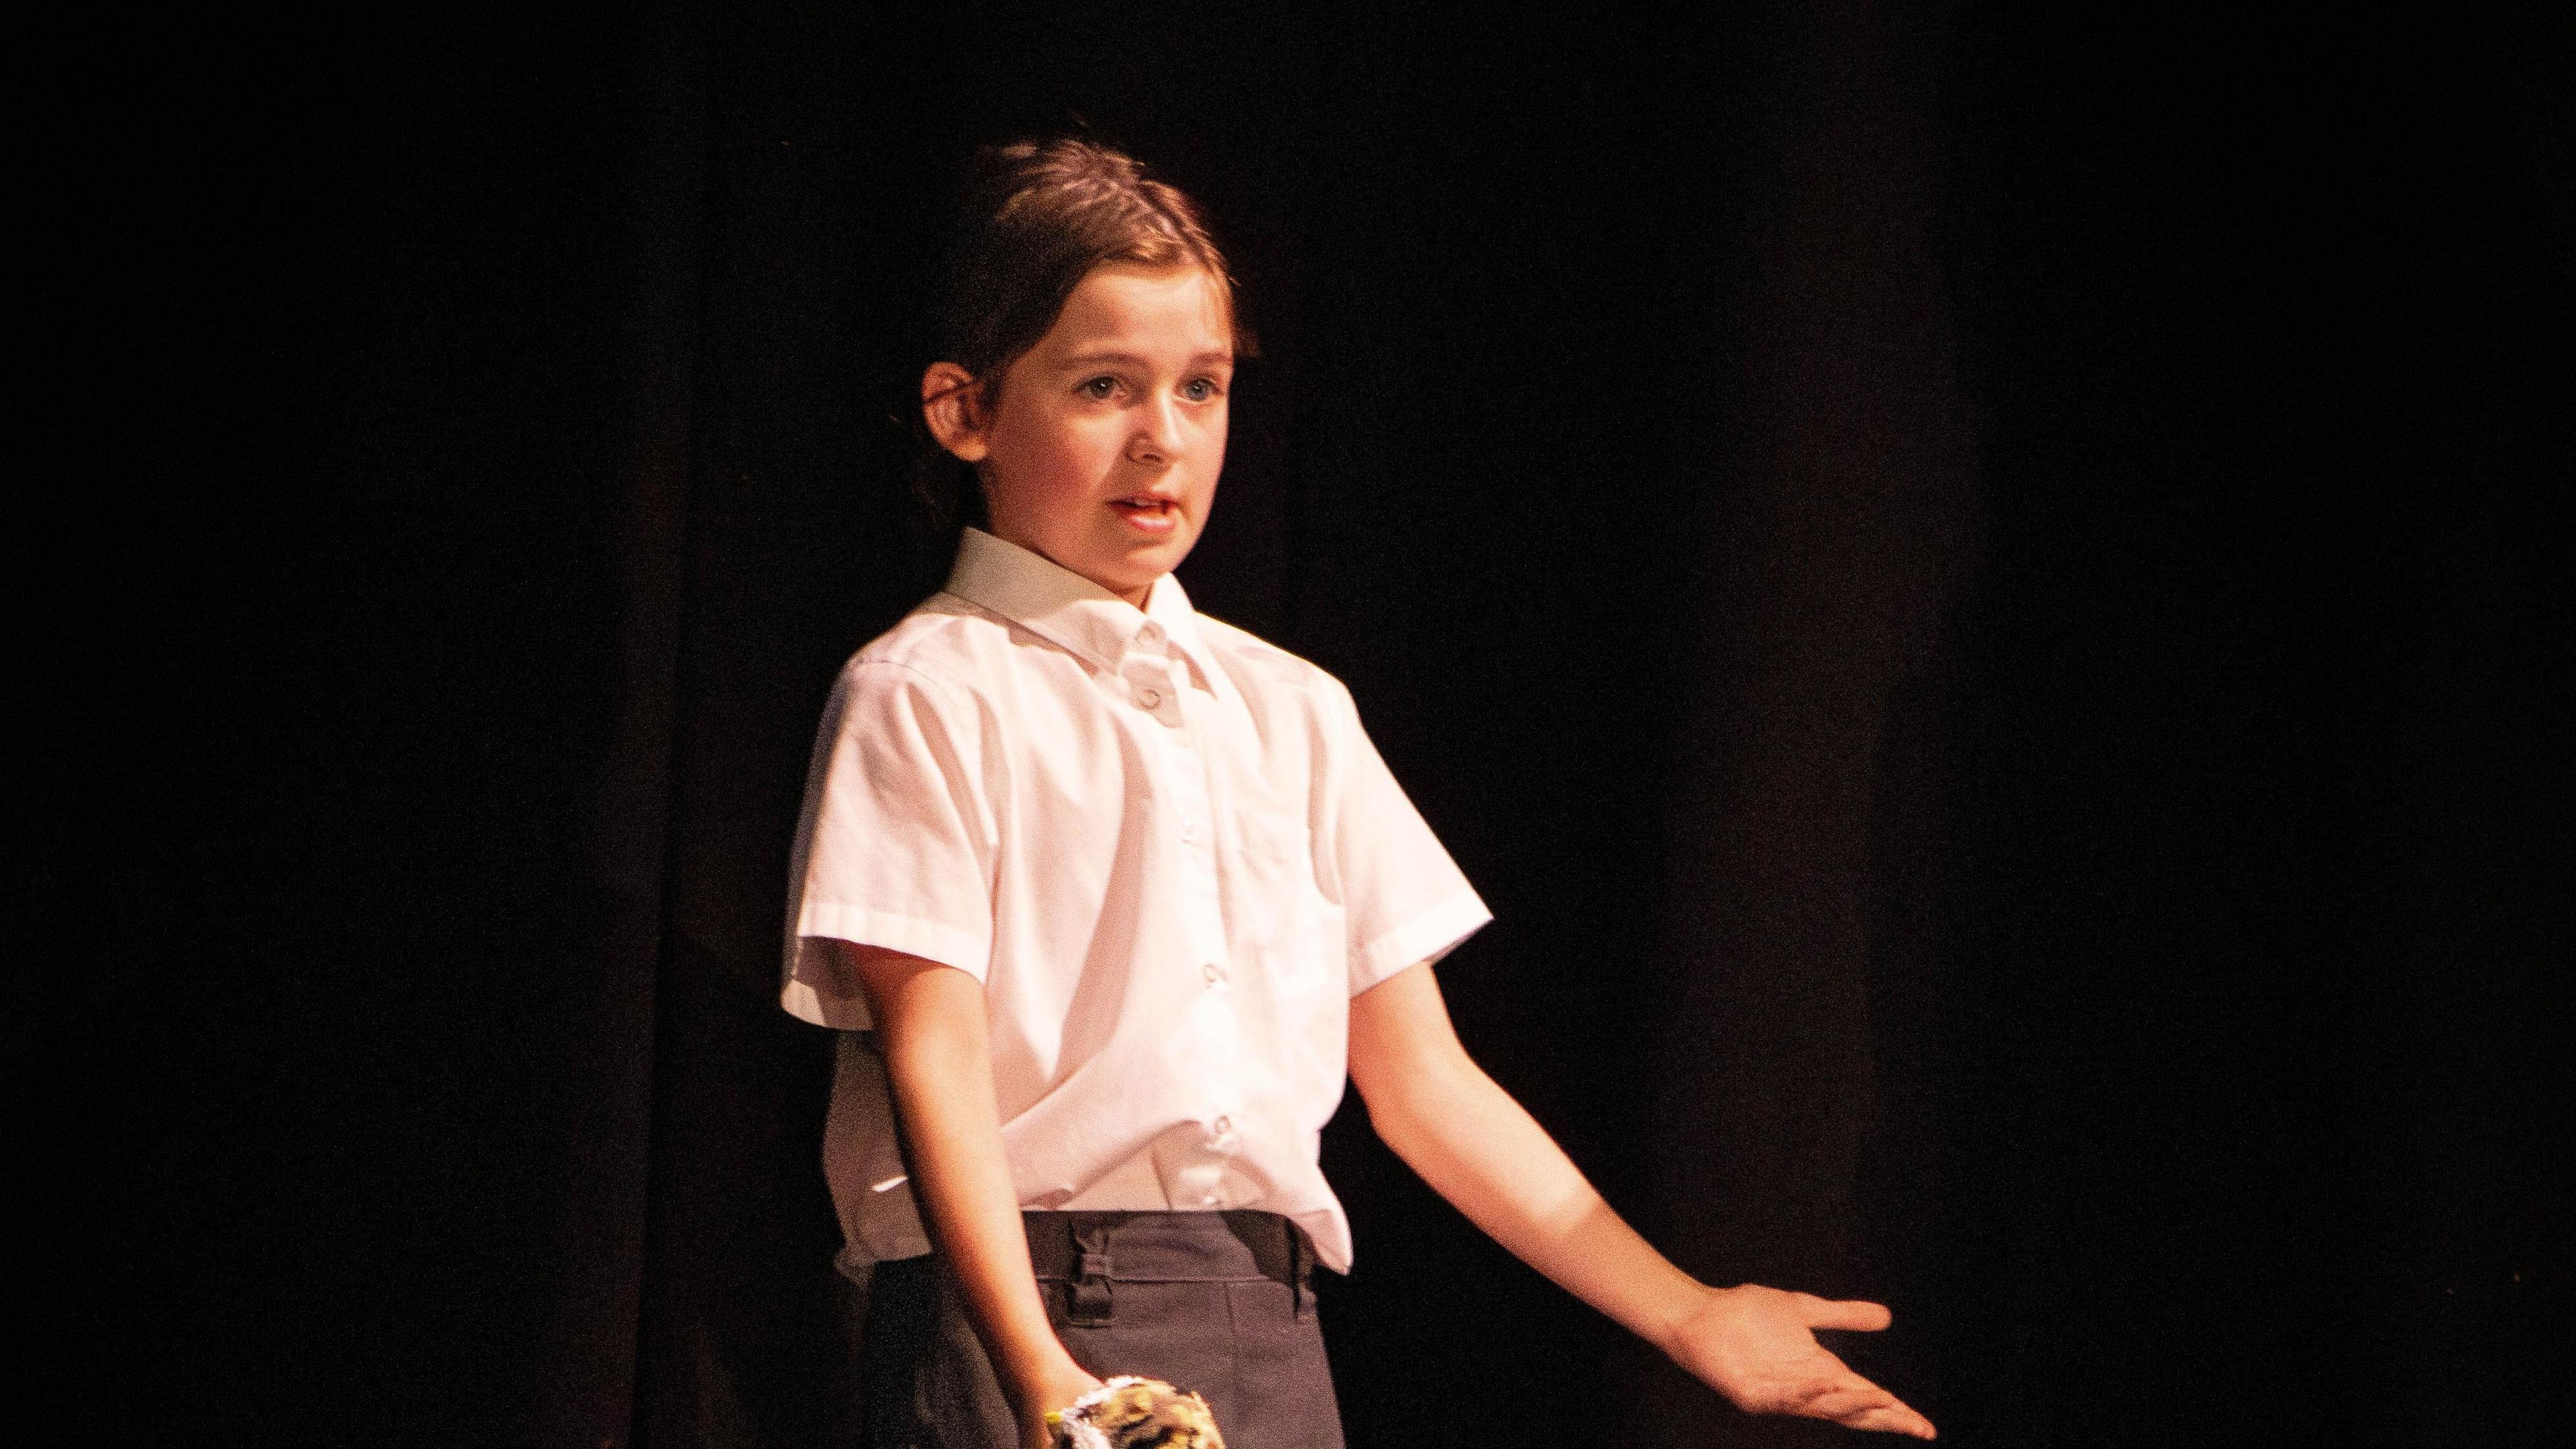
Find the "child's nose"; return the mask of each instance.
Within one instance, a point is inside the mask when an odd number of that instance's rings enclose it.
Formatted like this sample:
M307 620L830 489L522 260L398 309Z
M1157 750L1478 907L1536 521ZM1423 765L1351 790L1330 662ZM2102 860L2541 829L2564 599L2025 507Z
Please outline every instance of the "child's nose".
M1151 404L1141 410L1137 420L1137 429L1131 439L1127 453L1131 460L1141 463L1168 463L1177 458L1181 450L1180 418L1176 406L1167 400Z

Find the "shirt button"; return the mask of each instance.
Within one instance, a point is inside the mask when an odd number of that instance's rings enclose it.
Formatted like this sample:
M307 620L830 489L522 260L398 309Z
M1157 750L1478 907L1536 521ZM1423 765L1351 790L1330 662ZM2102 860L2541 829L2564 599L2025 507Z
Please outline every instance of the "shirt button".
M1219 1116L1212 1124L1215 1134L1221 1138L1231 1133L1231 1122L1229 1117Z
M1163 697L1160 690L1152 687L1147 687L1140 690L1137 697L1140 704L1147 709L1152 709L1158 706Z
M1224 979L1225 974L1222 968L1214 963L1208 963L1203 966L1203 977L1209 984L1216 984Z
M1197 827L1193 819L1185 816L1180 819L1178 831L1181 839L1186 843L1194 843L1197 838Z

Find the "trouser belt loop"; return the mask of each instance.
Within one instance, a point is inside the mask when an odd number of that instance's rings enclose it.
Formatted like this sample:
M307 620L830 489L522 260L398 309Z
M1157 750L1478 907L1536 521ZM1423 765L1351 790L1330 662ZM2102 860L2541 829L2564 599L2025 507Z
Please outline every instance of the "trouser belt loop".
M1314 1257L1312 1248L1304 1232L1292 1221L1283 1221L1289 1239L1294 1282L1293 1286L1294 1304L1292 1319L1302 1321L1313 1313L1316 1305L1313 1284Z
M1070 1298L1068 1317L1072 1325L1082 1327L1102 1327L1114 1324L1114 1306L1110 1279L1114 1269L1108 1246L1108 1225L1094 1222L1073 1229L1078 1271L1069 1282Z

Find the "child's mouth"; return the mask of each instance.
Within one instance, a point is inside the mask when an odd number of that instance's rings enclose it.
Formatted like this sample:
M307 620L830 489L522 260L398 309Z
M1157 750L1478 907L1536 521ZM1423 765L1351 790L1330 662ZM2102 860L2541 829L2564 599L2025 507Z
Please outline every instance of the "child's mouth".
M1177 526L1178 512L1174 500L1141 497L1112 500L1110 506L1121 514L1128 526L1142 533L1157 535L1167 534Z

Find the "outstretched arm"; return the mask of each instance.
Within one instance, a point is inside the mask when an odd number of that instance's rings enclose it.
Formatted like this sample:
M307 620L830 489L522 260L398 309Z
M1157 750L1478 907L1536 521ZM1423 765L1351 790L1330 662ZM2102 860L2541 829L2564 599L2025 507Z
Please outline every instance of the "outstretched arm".
M1884 1329L1891 1316L1880 1304L1834 1301L1752 1285L1720 1290L1701 1284L1674 1266L1617 1216L1542 1128L1467 1055L1455 1034L1430 965L1409 968L1352 1000L1349 1067L1380 1137L1438 1192L1517 1257L1656 1346L1746 1411L1814 1416L1852 1427L1934 1437L1930 1421L1854 1372L1817 1342L1811 1329Z
M1023 1439L1036 1449L1051 1443L1042 1415L1065 1406L1100 1382L1077 1365L1052 1330L1037 1289L1019 1207L1002 1145L986 1032L982 985L960 970L883 949L833 942L834 963L860 981L878 1032L914 1185L931 1236L956 1278L967 1311L1021 1424Z

